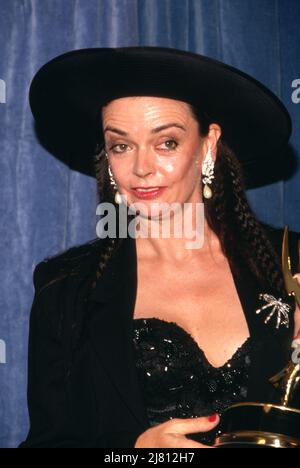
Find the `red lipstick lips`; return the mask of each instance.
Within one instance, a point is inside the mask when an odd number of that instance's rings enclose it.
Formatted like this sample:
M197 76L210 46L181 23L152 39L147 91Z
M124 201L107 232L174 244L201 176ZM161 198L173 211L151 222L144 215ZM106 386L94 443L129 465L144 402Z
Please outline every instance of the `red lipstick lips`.
M151 199L158 198L164 190L167 187L138 187L131 189L131 190L137 198L142 199Z

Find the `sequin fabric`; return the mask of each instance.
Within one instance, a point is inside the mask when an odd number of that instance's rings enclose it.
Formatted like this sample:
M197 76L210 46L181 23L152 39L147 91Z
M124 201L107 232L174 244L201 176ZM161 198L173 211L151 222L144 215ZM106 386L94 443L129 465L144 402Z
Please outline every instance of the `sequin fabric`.
M199 347L191 335L174 322L169 322L154 318L144 319L133 319L133 340L137 371L146 406L149 422L153 426L174 418L189 418L205 416L215 413L221 415L228 406L247 399L247 386L249 377L251 342L250 336L245 342L222 367L215 368L208 361L204 353ZM220 430L220 425L218 428L206 433L191 434L187 437L207 445L212 445Z

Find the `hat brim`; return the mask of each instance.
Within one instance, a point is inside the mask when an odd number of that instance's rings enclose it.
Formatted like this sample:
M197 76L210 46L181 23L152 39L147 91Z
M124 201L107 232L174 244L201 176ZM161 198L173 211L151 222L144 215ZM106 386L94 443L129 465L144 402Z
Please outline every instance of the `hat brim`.
M102 139L101 107L110 100L127 96L161 96L188 102L208 113L212 120L222 127L222 137L233 149L242 165L247 189L261 184L263 178L262 173L268 173L272 180L272 172L281 167L284 161L286 146L291 133L291 120L287 110L280 100L264 85L241 71L216 60L197 54L170 48L148 46L144 47L105 48L82 49L69 52L53 59L40 69L31 83L29 97L31 109L36 122L36 127L41 143L54 155L73 169L92 176L95 174L92 156L97 142Z

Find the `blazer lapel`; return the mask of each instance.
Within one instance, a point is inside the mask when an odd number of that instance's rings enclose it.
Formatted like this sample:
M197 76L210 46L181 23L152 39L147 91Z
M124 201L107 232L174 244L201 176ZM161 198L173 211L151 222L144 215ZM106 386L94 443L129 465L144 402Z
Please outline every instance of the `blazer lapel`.
M135 239L128 237L123 239L121 244L109 262L102 277L98 281L95 289L91 296L91 312L88 327L90 339L99 359L117 390L131 412L139 422L145 427L149 426L136 371L133 352L132 333L132 321L136 296L137 284L137 265Z
M288 363L292 331L294 322L292 313L290 330L283 328L276 331L274 320L268 324L264 324L265 315L257 315L256 310L260 307L259 294L266 291L262 289L260 283L245 266L238 275L232 268L233 277L244 310L253 344L251 356L252 364L251 363L248 395L248 399L252 401L257 401L270 402L278 400L280 396L273 388L269 382L270 378L281 370Z

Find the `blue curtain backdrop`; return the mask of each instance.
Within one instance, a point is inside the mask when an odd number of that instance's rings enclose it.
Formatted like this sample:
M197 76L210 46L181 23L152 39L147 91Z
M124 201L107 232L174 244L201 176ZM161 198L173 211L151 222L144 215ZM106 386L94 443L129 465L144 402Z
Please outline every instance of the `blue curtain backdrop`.
M0 0L0 216L1 269L0 276L0 447L16 446L23 439L28 427L26 400L26 371L28 320L33 295L32 274L34 266L45 257L96 237L95 226L96 189L92 179L70 171L41 148L36 140L27 98L30 81L39 67L55 56L75 48L144 45L175 47L204 54L222 60L251 74L271 88L284 101L292 116L294 129L291 143L299 160L300 154L300 94L295 87L300 77L300 0ZM300 174L299 169L288 181L280 182L247 192L250 201L259 218L275 226L289 224L290 228L300 231Z

